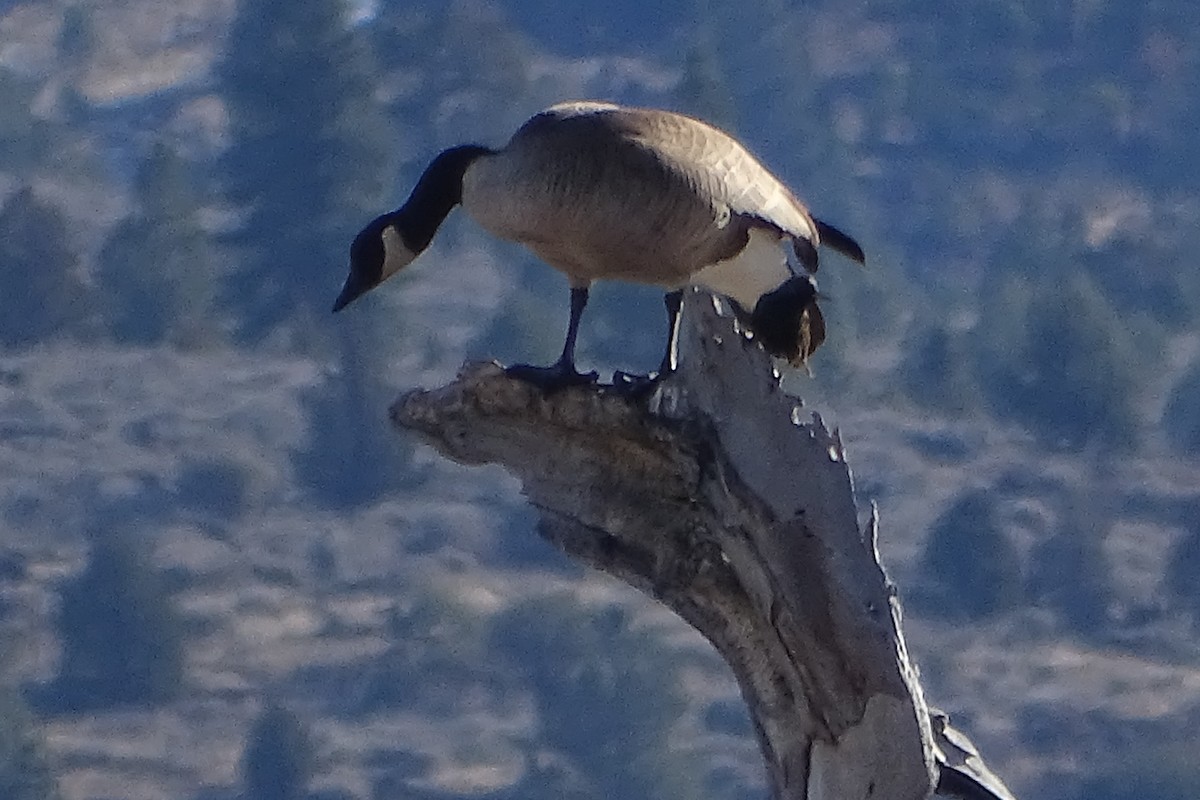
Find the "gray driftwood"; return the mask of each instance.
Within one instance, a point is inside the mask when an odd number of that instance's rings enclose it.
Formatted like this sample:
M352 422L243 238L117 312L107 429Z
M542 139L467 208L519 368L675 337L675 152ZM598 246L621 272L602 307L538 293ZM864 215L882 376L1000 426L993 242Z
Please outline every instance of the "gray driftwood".
M575 387L547 396L489 364L467 366L454 382L440 389L411 392L391 410L396 425L418 432L445 456L466 464L500 463L522 480L526 495L540 513L540 532L576 559L635 586L671 608L710 640L733 670L750 710L775 798L782 800L918 800L938 791L969 798L1011 799L1005 787L983 764L969 741L926 705L902 635L896 592L882 569L876 547L877 518L860 519L841 441L780 388L769 357L743 334L719 301L699 292L687 293L680 345L680 370L651 393L636 399L604 386Z

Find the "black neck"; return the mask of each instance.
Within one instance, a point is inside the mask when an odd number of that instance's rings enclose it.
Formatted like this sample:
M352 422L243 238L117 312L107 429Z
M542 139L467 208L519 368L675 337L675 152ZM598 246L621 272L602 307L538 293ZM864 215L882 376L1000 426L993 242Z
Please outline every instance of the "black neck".
M477 158L495 152L487 148L476 145L463 145L446 150L436 156L422 174L405 204L392 215L405 242L412 252L419 253L427 248L441 223L455 206L461 202L463 177L467 169Z

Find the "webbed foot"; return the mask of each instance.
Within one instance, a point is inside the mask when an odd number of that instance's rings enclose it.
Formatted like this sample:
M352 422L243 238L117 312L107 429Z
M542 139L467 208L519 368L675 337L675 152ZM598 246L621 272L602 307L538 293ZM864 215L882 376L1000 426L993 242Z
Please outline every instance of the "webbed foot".
M583 373L578 372L572 363L559 362L547 367L541 367L523 364L513 365L504 369L507 375L538 387L545 393L551 393L573 386L594 384L598 379L598 373L594 371Z
M618 370L613 373L613 388L620 394L636 397L648 394L654 389L665 376L662 371L644 375L628 373ZM670 372L665 374L669 376Z

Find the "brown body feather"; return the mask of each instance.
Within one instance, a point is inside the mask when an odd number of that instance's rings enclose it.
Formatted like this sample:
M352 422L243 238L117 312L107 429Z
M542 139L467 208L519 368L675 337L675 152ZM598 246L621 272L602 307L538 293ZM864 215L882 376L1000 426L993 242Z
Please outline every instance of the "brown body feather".
M704 267L736 257L748 243L750 230L757 228L778 238L802 239L812 253L819 242L818 227L802 203L735 139L716 128L690 117L663 111L579 103L556 106L531 118L498 153L478 160L465 172L462 203L472 217L497 236L521 242L582 287L597 279L616 279L674 287L684 286ZM815 259L805 267L816 269Z

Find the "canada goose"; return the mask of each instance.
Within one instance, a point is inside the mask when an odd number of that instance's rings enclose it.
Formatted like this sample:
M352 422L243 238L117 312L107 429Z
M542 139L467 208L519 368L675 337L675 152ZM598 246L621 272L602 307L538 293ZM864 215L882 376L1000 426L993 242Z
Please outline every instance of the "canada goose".
M699 120L673 112L592 102L558 104L530 118L499 151L476 145L457 146L440 153L425 170L404 205L371 221L356 237L350 251L350 272L333 308L335 312L410 264L430 243L440 224L458 203L483 227L498 237L520 242L570 279L570 320L561 357L551 367L513 366L508 372L547 387L595 381L596 373L579 374L574 363L575 341L591 283L601 278L664 286L670 331L659 374L672 372L683 286L698 285L734 299L749 327L769 351L796 364L804 362L824 338L824 326L810 277L794 276L779 242L787 240L805 271L817 271L817 245L825 244L862 264L864 253L854 239L810 215L805 206L747 150L728 134Z

